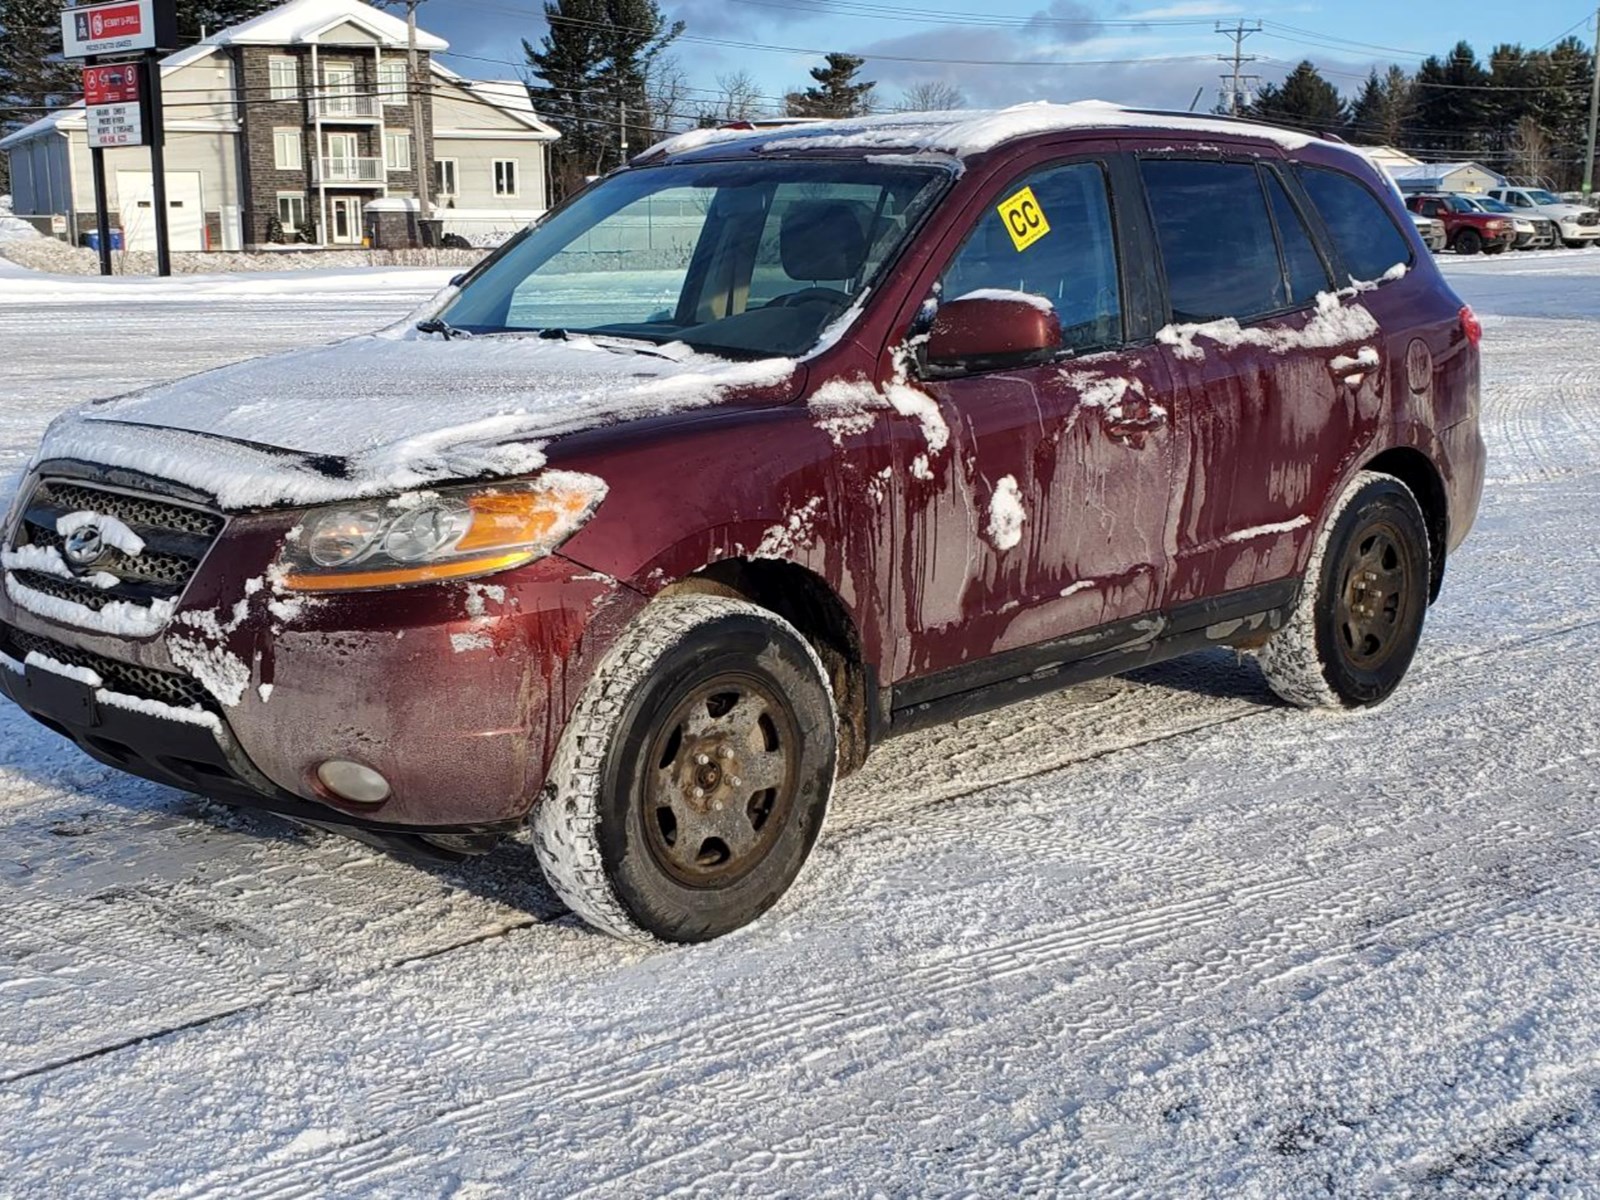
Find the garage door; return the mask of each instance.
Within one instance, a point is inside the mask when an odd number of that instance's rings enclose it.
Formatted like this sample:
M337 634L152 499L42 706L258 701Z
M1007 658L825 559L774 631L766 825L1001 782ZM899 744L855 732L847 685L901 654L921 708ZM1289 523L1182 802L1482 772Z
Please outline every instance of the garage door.
M204 221L200 172L166 172L170 244L172 251L199 251L204 249ZM153 176L151 172L117 171L117 188L125 244L128 249L150 251L155 250L155 234Z

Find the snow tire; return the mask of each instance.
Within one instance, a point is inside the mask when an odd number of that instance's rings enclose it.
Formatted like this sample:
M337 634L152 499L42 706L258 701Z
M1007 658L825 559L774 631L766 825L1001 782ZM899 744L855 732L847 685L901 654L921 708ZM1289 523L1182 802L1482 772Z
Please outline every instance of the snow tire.
M1425 519L1412 491L1400 480L1385 474L1363 471L1356 475L1333 504L1318 534L1298 599L1286 625L1256 654L1270 688L1284 701L1303 708L1353 708L1374 705L1389 697L1405 675L1419 642L1429 598L1430 546ZM1349 586L1353 559L1371 530L1383 528L1403 566L1403 585L1393 596L1396 607L1393 646L1381 660L1368 665L1352 652L1340 631L1341 598Z
M751 603L722 596L697 594L662 597L643 609L601 661L578 702L562 738L532 822L533 843L539 863L555 893L591 926L625 940L692 942L712 939L755 920L778 900L798 876L823 825L838 763L837 715L825 668L812 646L788 621ZM694 688L732 673L749 680L786 711L780 715L793 733L792 788L764 854L742 874L725 882L685 880L663 856L648 826L649 762L662 731Z

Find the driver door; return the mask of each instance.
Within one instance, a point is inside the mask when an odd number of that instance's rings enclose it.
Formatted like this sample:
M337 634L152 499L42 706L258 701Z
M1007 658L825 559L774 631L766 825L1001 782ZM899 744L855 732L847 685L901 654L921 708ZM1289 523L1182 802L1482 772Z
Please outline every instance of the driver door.
M1054 362L936 377L926 370L914 386L936 403L950 434L941 452L912 457L912 482L904 554L906 599L901 668L911 683L897 681L897 703L954 692L1030 671L1040 645L1090 631L1079 649L1084 655L1140 638L1139 620L1162 607L1175 455L1165 367L1152 345L1130 342L1125 262L1115 216L1120 197L1108 159L1083 158L1051 162L995 188L939 277L933 298L944 302L987 291L1021 293L1053 306L1063 329L1063 348Z

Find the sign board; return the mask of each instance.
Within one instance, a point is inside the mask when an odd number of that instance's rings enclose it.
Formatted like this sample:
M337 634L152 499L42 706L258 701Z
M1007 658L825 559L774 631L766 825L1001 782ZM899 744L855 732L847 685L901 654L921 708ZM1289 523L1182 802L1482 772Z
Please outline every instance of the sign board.
M83 71L87 124L87 139L90 147L99 149L146 144L147 140L141 102L140 71L139 63L87 67Z
M177 37L174 0L119 0L113 2L66 9L61 13L64 54L66 58L84 58L92 56L174 48Z
M67 220L65 214L52 214L51 221L51 228L53 234L61 235L67 233Z

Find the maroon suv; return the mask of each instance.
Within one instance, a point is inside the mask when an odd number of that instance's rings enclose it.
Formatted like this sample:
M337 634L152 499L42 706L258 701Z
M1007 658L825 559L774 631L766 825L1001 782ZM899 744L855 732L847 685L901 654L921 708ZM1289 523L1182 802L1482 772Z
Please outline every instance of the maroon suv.
M593 924L623 936L706 939L752 920L785 892L819 834L833 784L886 736L1211 646L1253 650L1276 692L1297 705L1366 706L1386 698L1408 668L1447 559L1472 525L1482 485L1477 322L1440 276L1392 189L1352 150L1271 128L1082 104L682 135L605 178L482 262L415 322L369 337L238 365L85 407L49 429L5 526L0 690L99 760L202 794L441 853L479 852L507 833L530 839L555 891Z
M1464 197L1446 193L1408 196L1405 202L1411 211L1442 222L1445 227L1447 248L1462 254L1501 253L1518 241L1514 218L1483 210Z

